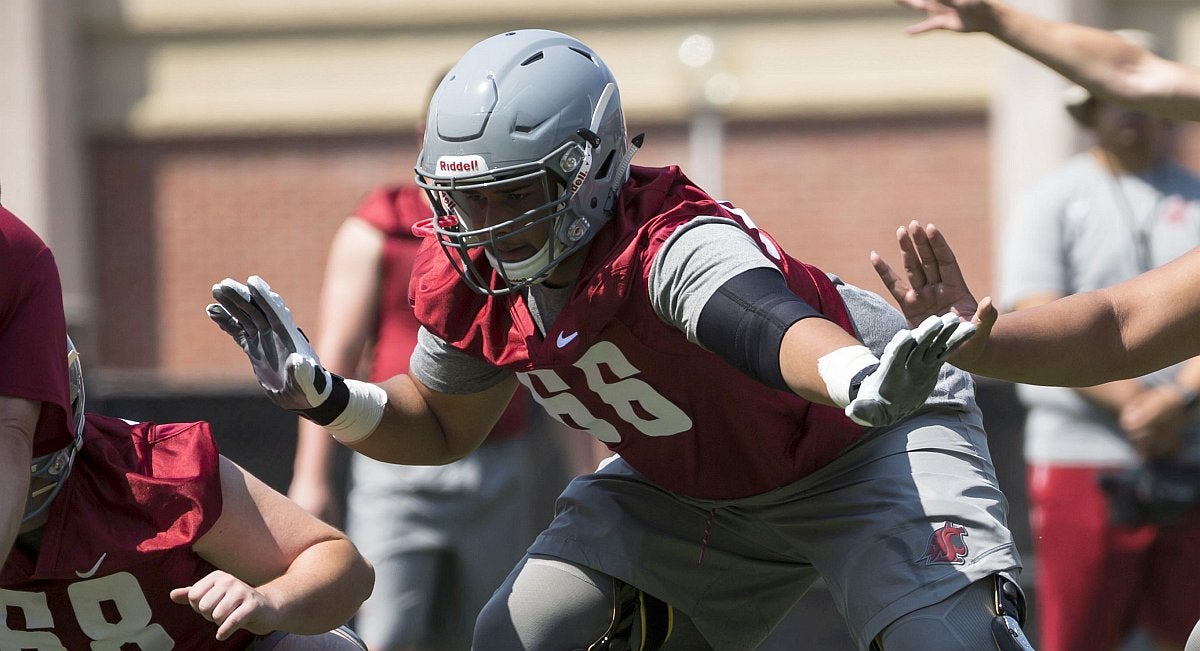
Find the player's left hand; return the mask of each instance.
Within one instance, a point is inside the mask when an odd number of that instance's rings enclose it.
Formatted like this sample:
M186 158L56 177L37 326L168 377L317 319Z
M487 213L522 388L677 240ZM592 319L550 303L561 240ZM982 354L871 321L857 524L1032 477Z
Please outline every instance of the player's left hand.
M258 635L269 633L277 628L279 610L260 592L239 579L221 570L215 570L192 585L171 590L170 597L175 603L187 605L206 619L219 625L216 636L217 641L226 641L237 629L245 629Z
M845 408L846 415L861 425L878 427L891 424L901 419L924 404L935 386L940 371L948 356L975 333L975 325L960 320L957 315L949 314L941 317L931 316L915 329L899 331L885 349L878 368L864 379L856 396Z

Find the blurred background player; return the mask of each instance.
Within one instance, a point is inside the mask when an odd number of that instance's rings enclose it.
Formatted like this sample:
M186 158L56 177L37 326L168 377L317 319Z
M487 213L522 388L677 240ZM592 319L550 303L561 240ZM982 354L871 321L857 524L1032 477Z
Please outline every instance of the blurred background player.
M1200 358L1153 374L1080 389L1019 385L1016 392L1026 406L1025 447L1032 540L1038 560L1039 648L1045 651L1091 651L1118 648L1136 625L1145 628L1162 649L1182 649L1200 610L1200 545L1200 511L1179 511L1187 505L1183 497L1164 502L1149 497L1140 509L1126 509L1132 481L1164 483L1184 474L1200 474L1200 425L1194 417L1194 389L1176 384L1180 375L1200 379ZM1005 223L1000 272L1001 307L1013 310L1028 309L1071 294L1113 285L1173 259L1200 244L1200 179L1168 158L1164 142L1168 127L1166 120L1096 97L1078 85L1065 93L1066 110L1095 138L1092 147L1039 179L1017 198ZM1118 34L1146 48L1153 40L1148 33L1125 29ZM1107 617L1096 620L1093 604L1106 602ZM1106 497L1101 481L1114 493Z
M0 632L0 648L81 648L200 649L352 650L363 648L354 633L341 626L370 592L372 567L341 533L309 514L217 452L208 423L144 424L84 412L84 389L79 356L68 340L65 347L70 366L70 395L75 435L59 455L61 470L54 479L34 474L19 536L0 573L0 604L8 610Z
M62 467L59 451L69 448L73 438L66 360L62 353L66 346L66 327L60 278L53 254L37 234L7 209L0 205L0 257L4 271L0 275L0 356L4 372L0 374L0 558L7 556L20 527L26 505L32 466L33 476L57 480Z
M461 460L442 466L409 466L380 462L363 455L352 455L346 521L347 533L376 568L376 587L355 618L355 628L372 651L464 651L471 646L471 622L552 514L552 503L540 498L542 484L554 484L554 495L567 482L560 468L533 463L540 456L533 444L548 448L547 432L531 432L540 423L523 389L480 448ZM379 186L368 193L337 231L329 252L313 346L330 372L377 382L407 371L419 327L409 303L409 279L421 238L413 233L413 226L434 216L424 191L412 183ZM332 472L337 444L323 428L301 417L297 450L289 497L314 514L335 522L337 498ZM424 134L424 120L417 127L418 143ZM539 458L550 462L554 455L542 453Z
M623 593L650 595L688 614L713 648L753 649L819 577L825 577L859 647L934 650L1020 647L1021 596L1011 577L1020 568L968 376L941 363L970 332L954 319L933 319L911 332L882 300L787 256L744 212L710 198L676 169L628 166L642 139L627 140L617 83L596 52L570 36L543 30L517 30L481 41L460 60L435 93L418 170L439 214L418 257L414 301L422 327L409 372L374 385L329 374L299 332L281 298L260 278L217 283L209 315L247 353L259 382L276 404L310 417L355 451L397 463L445 463L477 447L522 383L549 413L605 442L618 455L596 472L575 479L559 498L557 515L478 617L474 645L491 650L589 648L611 642L614 609Z

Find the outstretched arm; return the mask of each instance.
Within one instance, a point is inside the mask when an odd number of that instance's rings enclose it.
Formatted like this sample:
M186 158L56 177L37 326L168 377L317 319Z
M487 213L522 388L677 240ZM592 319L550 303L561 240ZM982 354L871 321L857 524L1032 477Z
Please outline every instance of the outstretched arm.
M257 276L251 276L246 285L228 278L214 286L213 293L218 302L207 307L208 316L241 347L248 357L260 385L276 405L291 410L329 430L336 440L358 452L385 462L415 465L438 465L455 461L477 448L497 421L514 392L518 381L511 376L488 388L471 394L436 393L409 375L399 375L378 384L343 378L325 369L303 333L296 326L282 298Z
M915 222L898 232L905 274L896 273L877 253L871 257L877 272L910 322L926 315L951 311L977 324L977 334L950 357L951 363L977 374L1023 383L1059 386L1086 386L1139 376L1200 354L1200 296L1195 279L1200 278L1200 249L1193 250L1174 261L1109 288L1072 295L1032 308L998 316L988 297L975 304L947 241L934 225L921 226Z
M690 227L678 233L659 254L651 272L650 293L658 314L706 348L768 387L790 391L810 401L839 407L861 425L880 426L892 424L924 404L934 387L939 372L948 355L972 335L974 327L952 319L931 318L912 330L898 331L878 356L796 294L787 280L744 230L733 224L711 223Z
M918 34L939 29L962 32L986 32L1100 96L1152 113L1176 119L1200 120L1200 68L1164 59L1130 43L1111 32L1072 23L1049 21L996 0L897 0L898 4L926 14L926 19L908 28L909 33Z

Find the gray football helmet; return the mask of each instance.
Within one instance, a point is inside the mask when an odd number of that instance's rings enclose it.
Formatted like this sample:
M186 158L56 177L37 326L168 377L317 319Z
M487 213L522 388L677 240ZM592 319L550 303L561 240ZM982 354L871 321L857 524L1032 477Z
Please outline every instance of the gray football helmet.
M417 183L429 193L437 215L432 226L445 253L464 280L479 293L501 294L543 281L560 262L587 244L610 218L633 151L627 144L625 124L616 79L594 51L579 41L559 32L534 29L503 33L474 45L445 76L432 96L423 144L416 167ZM535 207L498 223L486 223L483 215L474 215L461 199L475 191L502 192L507 188L538 188L545 197L535 196ZM549 223L551 236L539 252L523 261L502 261L496 250L508 236ZM502 282L490 281L493 268Z
M42 515L48 508L69 474L77 453L83 441L85 393L79 354L69 336L67 342L67 354L74 439L68 446L54 452L33 458L31 465L31 479L41 479L51 482L47 485L36 489L31 485L22 522L24 524Z

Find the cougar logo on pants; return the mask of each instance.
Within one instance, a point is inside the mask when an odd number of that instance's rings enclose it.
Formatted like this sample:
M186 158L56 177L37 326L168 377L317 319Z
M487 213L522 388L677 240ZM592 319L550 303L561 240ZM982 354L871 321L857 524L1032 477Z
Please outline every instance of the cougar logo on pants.
M969 551L964 539L968 535L965 528L953 522L945 522L943 526L933 532L928 540L926 554L918 561L925 561L927 565L940 563L953 564L963 564Z

